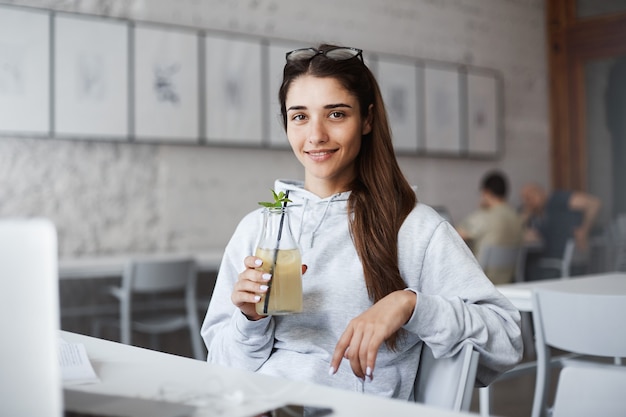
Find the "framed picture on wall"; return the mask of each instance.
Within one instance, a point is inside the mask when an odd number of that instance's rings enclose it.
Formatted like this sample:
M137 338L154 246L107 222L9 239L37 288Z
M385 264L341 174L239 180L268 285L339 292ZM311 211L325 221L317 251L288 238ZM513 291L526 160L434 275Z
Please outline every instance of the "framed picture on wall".
M124 139L128 138L128 22L73 15L55 14L54 22L54 134L60 136L76 136L87 139L102 137Z
M424 70L425 148L426 153L439 154L460 155L462 150L461 136L461 111L460 74L457 68L433 67L426 66Z
M500 113L498 80L495 75L479 73L467 73L467 120L468 152L470 155L487 156L495 156L501 152L501 140L500 136L501 132L501 117Z
M393 60L381 57L378 61L376 66L377 79L379 83L393 134L394 149L398 152L414 152L418 151L419 138L420 112L418 106L418 97L422 94L418 85L418 68L415 62L409 61Z
M268 136L270 148L283 148L287 149L290 147L284 130L280 113L280 107L278 99L278 93L282 80L283 70L286 61L285 57L287 52L295 49L308 47L311 45L295 43L273 41L269 43L267 55L268 63L268 91L266 120L269 120Z
M263 117L262 46L260 40L254 40L209 36L205 36L205 103L206 137L208 143L262 145L264 133Z
M198 142L200 137L199 86L199 34L195 31L141 24L133 27L134 47L133 79L134 89L134 136L136 140L183 142Z
M46 12L32 11L0 6L0 132L21 133L48 135L50 131L50 50L49 46L50 26L50 14Z

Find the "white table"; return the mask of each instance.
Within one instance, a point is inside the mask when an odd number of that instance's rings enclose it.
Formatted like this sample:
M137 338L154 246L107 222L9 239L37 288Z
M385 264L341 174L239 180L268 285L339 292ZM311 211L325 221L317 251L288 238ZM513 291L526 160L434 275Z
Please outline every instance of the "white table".
M333 417L374 416L412 416L451 417L471 414L450 412L410 402L379 397L307 383L293 382L260 374L226 368L196 360L61 331L61 337L68 342L84 344L91 362L101 382L94 384L65 387L67 389L118 395L137 396L145 398L201 404L203 408L198 409L194 416L219 416L240 417L251 416L275 406L287 403L296 403L334 408Z
M586 294L626 294L626 273L621 272L576 276L563 279L555 279L500 285L496 288L513 303L516 308L523 312L532 312L532 294L534 289L551 289L560 291L581 293Z
M132 259L163 260L174 258L190 257L196 260L197 268L199 272L216 272L219 268L223 254L223 249L210 249L201 251L189 252L138 253L133 253L105 256L98 256L75 258L63 258L59 260L59 279L84 279L114 277L121 277L125 267Z

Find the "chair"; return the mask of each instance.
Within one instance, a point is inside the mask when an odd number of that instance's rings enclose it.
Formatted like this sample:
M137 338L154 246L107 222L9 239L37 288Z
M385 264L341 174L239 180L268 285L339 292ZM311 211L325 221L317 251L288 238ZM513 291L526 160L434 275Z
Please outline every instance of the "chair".
M609 230L609 240L611 244L612 253L610 255L610 259L611 269L615 271L626 271L626 213L619 214L612 223Z
M592 367L571 365L564 367L559 376L552 417L586 417L596 415L606 417L623 417L626 412L626 397L623 392L626 385L626 369L620 369L614 366L598 366Z
M589 367L611 367L624 372L625 368L618 365L619 358L626 357L626 323L623 319L626 315L626 296L537 290L533 294L533 305L537 352L537 377L532 412L532 417L546 416L548 412L546 396L550 373L552 366L574 363L578 366L585 365ZM614 358L616 365L607 365L578 357L573 363L571 359L554 360L551 354L552 348L575 354L602 358ZM569 387L572 370L566 373L565 385ZM589 382L585 382L585 390L596 391L598 387L591 387ZM586 371L574 371L575 377ZM607 415L600 411L595 411L594 415ZM601 373L586 372L595 377ZM621 385L620 395L623 396L623 389L625 385ZM564 403L562 397L555 406ZM620 415L624 415L623 408Z
M484 271L513 271L513 279L515 282L519 282L523 281L524 271L522 248L518 245L493 245L486 245L481 249L479 263Z
M493 271L497 272L502 271L506 272L513 271L513 282L521 282L525 281L526 248L522 245L487 245L481 250L479 262L484 271L488 273ZM530 325L531 319L529 313L522 313L522 334L525 350L529 353L533 352L534 339Z
M564 250L563 256L560 258L542 258L539 262L538 266L542 269L555 270L559 278L569 278L574 257L576 247L574 238L571 238L567 240Z
M196 273L195 262L191 259L172 259L170 260L139 260L129 263L124 272L121 286L109 288L109 293L119 300L119 322L103 319L95 320L93 330L94 336L98 337L101 324L108 324L119 325L121 334L120 341L125 344L132 344L132 330L152 335L154 341L157 335L187 328L190 332L193 355L196 359L204 360L206 356L200 337L200 331L196 298ZM172 298L174 294L184 295L185 307L185 313L173 312L168 312L168 300L172 306ZM141 309L133 304L133 300L140 297L150 297L149 309ZM181 301L180 297L173 301Z
M472 345L468 343L455 355L449 358L435 358L432 351L427 345L423 344L418 371L414 385L414 401L423 404L440 407L453 411L468 411L470 406L472 393L475 383L479 354L474 350Z

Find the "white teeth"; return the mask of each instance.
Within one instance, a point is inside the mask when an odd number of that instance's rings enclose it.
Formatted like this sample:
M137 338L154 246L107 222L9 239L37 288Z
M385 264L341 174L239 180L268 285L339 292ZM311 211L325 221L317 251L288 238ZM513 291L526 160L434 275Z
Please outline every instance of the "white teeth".
M329 151L324 151L320 152L309 152L310 155L315 156L321 156L326 155L332 153Z

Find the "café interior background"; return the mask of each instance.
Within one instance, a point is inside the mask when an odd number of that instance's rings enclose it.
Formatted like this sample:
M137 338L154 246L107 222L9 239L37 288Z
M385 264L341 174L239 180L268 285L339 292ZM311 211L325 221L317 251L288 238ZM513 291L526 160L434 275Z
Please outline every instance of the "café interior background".
M511 178L511 203L519 204L518 190L527 180L549 185L550 159L544 5L540 0L344 0L297 1L265 0L71 0L61 1L27 0L0 3L182 26L288 40L312 45L326 41L377 52L490 68L499 72L503 82L503 151L501 157L490 159L399 156L400 164L409 181L418 187L418 198L428 204L446 206L454 219L460 219L477 206L479 180L488 169L500 168ZM58 228L60 257L110 253L223 248L241 217L258 206L256 202L267 199L275 178L302 178L302 168L290 150L61 139L4 136L0 138L0 216L43 216L52 219Z

